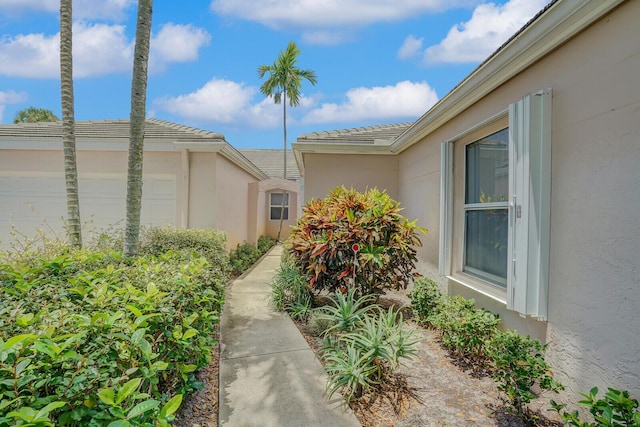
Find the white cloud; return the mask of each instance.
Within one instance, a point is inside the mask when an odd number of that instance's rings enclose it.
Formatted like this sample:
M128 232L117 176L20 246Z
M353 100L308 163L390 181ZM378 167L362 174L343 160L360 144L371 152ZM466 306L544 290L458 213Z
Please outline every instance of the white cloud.
M459 24L451 28L446 37L438 44L427 48L424 54L424 59L427 64L442 63L452 63L479 62L485 59L519 29L548 3L548 0L511 0L501 6L494 3L488 3L477 6L470 20Z
M183 62L194 61L198 59L198 52L201 47L209 44L211 37L207 31L190 25L183 25L167 23L160 30L157 35L154 35L151 41L150 56L151 68L156 67L162 69L167 63L174 62Z
M125 19L128 10L132 5L136 4L135 0L74 0L73 7L73 11L74 19L106 19L118 21ZM0 0L0 12L10 15L16 15L26 13L40 12L47 13L59 13L60 4L59 0Z
M438 101L437 93L425 82L414 83L409 81L402 81L393 86L366 88L362 87L352 89L347 92L345 101L341 104L331 103L324 103L318 108L307 113L302 121L306 123L322 123L372 119L384 120L403 119L415 119L425 112Z
M416 38L412 35L408 35L399 50L397 54L398 58L403 59L409 59L417 56L421 52L423 44L424 38Z
M26 102L27 98L27 94L23 92L8 91L6 92L0 91L0 122L2 122L5 108L6 104L16 104Z
M202 122L215 122L225 124L232 124L244 121L252 114L251 100L257 92L256 87L248 87L243 84L223 79L215 78L207 82L204 86L192 93L175 97L167 97L158 99L153 102L154 109L177 115L190 120ZM256 111L260 109L259 105L255 107Z
M0 75L14 76L19 77L43 78L59 76L59 36L46 36L43 34L29 34L27 35L18 35L14 37L3 37L0 41Z
M128 39L125 26L119 25L95 24L93 25L77 21L73 26L73 46L74 76L80 78L84 77L104 75L121 72L127 72L132 69L133 57L133 41ZM56 41L60 37L56 34ZM54 54L58 55L58 49ZM56 76L60 71L56 70Z
M207 123L236 126L253 129L270 129L282 126L283 114L283 104L275 104L272 97L265 97L259 92L258 88L229 80L217 78L213 78L194 92L179 96L158 98L152 102L152 110L156 113L160 111L179 116L187 122L196 124ZM299 106L295 108L296 112L305 111L317 105L315 99L301 95ZM287 105L287 123L292 125L298 122L292 110Z
M271 0L267 2L260 0L211 0L210 9L217 14L260 23L268 27L276 29L296 29L304 31L303 37L310 42L317 40L322 44L327 44L326 36L318 38L317 30L339 29L343 30L332 34L332 44L342 40L340 36L347 36L349 31L377 22L389 22L396 21L423 13L432 13L460 6L477 3L477 0L329 0L322 1L312 0Z
M134 41L128 38L124 25L93 24L80 21L73 24L73 44L74 78L80 78L132 71ZM40 34L18 35L14 37L5 37L0 40L0 75L33 78L57 78L59 74L59 33L51 36ZM178 25L170 23L162 27L158 34L152 37L150 54L152 59L150 65L151 71L161 71L170 63L197 60L199 48L209 43L210 37L206 31L190 25Z

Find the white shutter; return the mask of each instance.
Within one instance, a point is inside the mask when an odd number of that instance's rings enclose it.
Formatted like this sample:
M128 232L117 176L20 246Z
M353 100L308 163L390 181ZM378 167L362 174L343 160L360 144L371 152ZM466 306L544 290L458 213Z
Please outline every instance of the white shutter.
M439 257L439 273L444 276L451 274L451 251L452 239L453 179L453 142L443 141L441 144L441 169L440 202Z
M507 308L515 311L524 316L532 316L542 320L547 320L549 257L551 166L551 89L532 95L527 95L520 101L510 105L509 112L509 230L508 247L509 259L507 277Z

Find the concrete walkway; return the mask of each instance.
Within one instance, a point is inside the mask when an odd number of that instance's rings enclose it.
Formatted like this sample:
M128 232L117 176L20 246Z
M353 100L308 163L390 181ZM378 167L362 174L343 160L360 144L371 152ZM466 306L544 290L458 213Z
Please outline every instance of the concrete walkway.
M269 427L333 426L360 427L360 423L336 394L329 403L325 397L326 376L321 365L291 319L284 314L275 312L269 307L270 283L280 265L282 246L276 246L246 275L234 281L228 293L221 319L221 342L219 400L219 425L238 427L252 426Z

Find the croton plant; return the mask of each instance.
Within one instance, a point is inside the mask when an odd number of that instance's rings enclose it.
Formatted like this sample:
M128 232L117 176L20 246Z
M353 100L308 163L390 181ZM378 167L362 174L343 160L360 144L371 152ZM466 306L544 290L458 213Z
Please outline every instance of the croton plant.
M353 289L360 295L382 293L387 289L405 289L412 279L417 259L416 248L422 245L418 233L426 234L427 230L401 215L400 203L394 200L385 192L374 188L362 193L342 186L332 190L326 198L311 200L303 209L303 214L290 235L288 246L299 268L309 276L311 289L317 291L326 290L332 292Z

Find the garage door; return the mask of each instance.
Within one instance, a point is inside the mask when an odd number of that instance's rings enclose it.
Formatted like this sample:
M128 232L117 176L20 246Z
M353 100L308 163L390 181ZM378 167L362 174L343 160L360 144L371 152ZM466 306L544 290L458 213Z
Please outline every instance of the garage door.
M0 173L0 241L4 247L12 240L14 233L33 237L39 229L49 234L64 237L63 219L66 215L66 195L64 177L57 174L33 173L17 175L11 172L7 173ZM92 231L114 227L124 228L126 188L126 176L122 174L84 174L79 176L80 205L84 236L89 236ZM143 182L143 194L141 218L141 225L163 225L176 222L176 187L175 176L170 174L145 174Z

